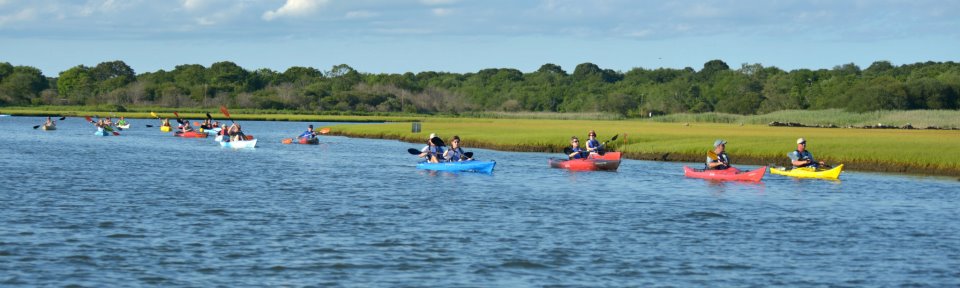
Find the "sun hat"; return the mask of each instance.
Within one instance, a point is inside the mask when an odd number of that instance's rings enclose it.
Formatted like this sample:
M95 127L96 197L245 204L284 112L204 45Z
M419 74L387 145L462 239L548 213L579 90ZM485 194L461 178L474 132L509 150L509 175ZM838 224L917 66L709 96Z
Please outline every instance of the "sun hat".
M714 147L717 147L721 145L725 145L727 143L726 141L721 139L717 139L714 143Z
M797 139L797 144L802 144L806 142L805 138L801 138L803 137Z
M435 133L431 133L428 138L429 139L431 139L437 137L437 134Z

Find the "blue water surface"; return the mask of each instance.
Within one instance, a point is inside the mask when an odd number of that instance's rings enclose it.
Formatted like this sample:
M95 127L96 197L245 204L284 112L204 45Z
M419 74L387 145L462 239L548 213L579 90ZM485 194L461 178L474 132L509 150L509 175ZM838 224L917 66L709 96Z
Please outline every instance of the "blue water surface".
M308 123L244 121L244 129L261 140L255 150L223 149L210 139L182 139L146 126L157 121L133 119L131 128L118 137L95 137L92 126L79 117L61 121L57 131L33 130L39 117L4 117L0 119L0 165L5 173L0 179L0 286L319 286L471 286L498 287L549 286L760 286L916 286L943 287L960 285L960 180L949 178L854 172L843 172L842 181L800 180L767 174L761 183L718 183L682 177L682 163L624 160L618 172L575 173L547 167L548 154L504 152L469 148L470 138L463 144L480 159L499 161L493 175L434 173L414 169L416 158L405 151L423 144L324 136L318 146L281 144L281 139L300 134Z

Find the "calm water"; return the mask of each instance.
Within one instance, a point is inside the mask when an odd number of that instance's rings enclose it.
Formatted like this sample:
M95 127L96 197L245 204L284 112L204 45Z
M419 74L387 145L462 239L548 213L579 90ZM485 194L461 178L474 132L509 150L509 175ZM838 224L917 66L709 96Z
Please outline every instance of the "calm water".
M0 117L0 166L5 175L0 178L0 286L242 286L647 286L959 286L960 274L960 183L957 179L845 172L842 182L792 179L768 174L760 184L716 183L682 177L682 164L625 160L619 172L572 173L546 167L549 154L503 152L475 149L478 158L498 160L494 175L431 173L414 170L415 158L404 151L421 145L394 141L323 137L321 146L283 145L279 140L299 133L307 124L290 122L244 122L245 130L261 139L258 149L247 151L223 150L210 139L181 139L145 126L156 121L138 120L120 137L94 137L92 126L75 117L61 122L58 131L32 130L40 118Z

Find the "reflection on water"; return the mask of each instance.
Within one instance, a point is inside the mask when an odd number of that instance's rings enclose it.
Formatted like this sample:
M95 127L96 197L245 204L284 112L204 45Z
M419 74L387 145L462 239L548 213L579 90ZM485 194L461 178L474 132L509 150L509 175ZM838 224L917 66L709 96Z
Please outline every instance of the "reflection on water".
M210 139L182 139L142 126L155 121L132 120L133 128L116 137L93 137L91 125L75 118L60 122L57 131L32 130L40 118L7 117L0 119L0 164L8 176L0 178L0 286L116 286L119 282L131 286L645 286L960 286L960 251L960 218L955 207L960 199L960 183L951 178L922 177L846 172L841 181L801 180L767 174L762 183L716 182L682 177L682 163L624 160L618 172L578 173L548 168L545 153L516 153L471 149L479 160L498 160L494 174L432 172L414 169L417 158L405 152L412 144L394 141L322 137L322 145L284 145L279 140L300 134L308 123L243 121L245 130L261 139L256 150L222 149Z

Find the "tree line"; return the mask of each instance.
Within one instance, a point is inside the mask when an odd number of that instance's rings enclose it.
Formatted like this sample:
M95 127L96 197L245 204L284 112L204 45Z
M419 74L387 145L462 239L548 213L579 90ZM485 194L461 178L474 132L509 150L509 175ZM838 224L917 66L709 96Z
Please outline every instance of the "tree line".
M295 110L305 112L366 112L455 113L479 111L608 112L629 116L676 113L718 112L740 114L756 114L788 109L817 109L840 108L852 111L927 109L960 109L960 64L952 62L927 62L895 66L887 61L876 61L864 70L852 63L819 70L801 69L788 71L759 64L744 64L734 70L721 60L710 60L699 71L689 67L683 69L661 68L654 69L634 68L625 72L604 69L592 63L579 63L570 74L556 64L544 64L537 71L526 73L510 68L484 69L474 73L427 72L395 74L362 73L343 63L324 71L311 67L292 67L282 72L266 69L248 70L228 61L214 63L208 67L196 64L179 65L170 71L162 70L137 74L123 61L102 62L93 67L78 65L51 77L45 76L37 68L0 62L0 106L61 105L101 105L183 107L216 107L222 105L239 108Z

